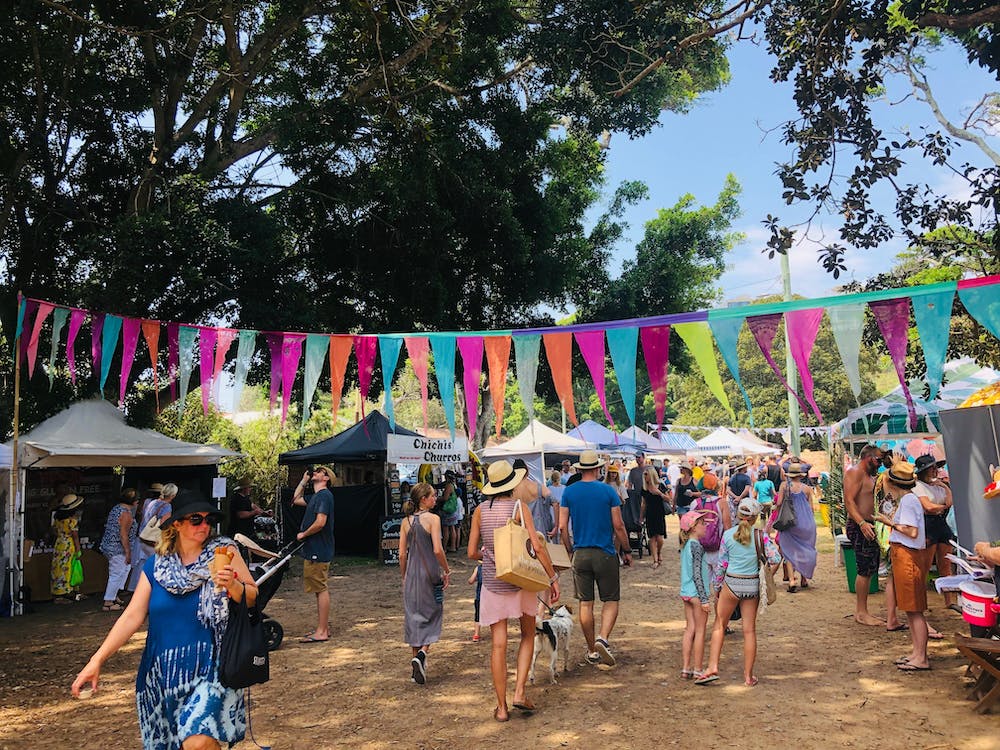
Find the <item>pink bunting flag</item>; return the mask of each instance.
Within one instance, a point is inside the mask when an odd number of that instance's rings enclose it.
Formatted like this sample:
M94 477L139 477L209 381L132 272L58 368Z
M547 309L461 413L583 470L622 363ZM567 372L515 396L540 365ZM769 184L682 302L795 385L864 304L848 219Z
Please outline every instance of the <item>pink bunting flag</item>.
M607 406L606 393L605 354L605 335L603 329L594 331L583 331L575 333L576 341L590 373L603 411L612 429L616 427Z
M91 313L91 348L93 367L93 372L96 377L100 377L102 357L102 334L105 317L105 313Z
M220 375L225 363L227 355L233 341L237 339L239 334L238 330L223 328L217 329L217 337L213 370L212 375L212 399L218 406L220 386Z
M124 397L134 359L142 323L140 319L124 318L122 324L122 336L123 344L119 388L119 401L120 405L124 403Z
M55 306L53 304L45 302L39 302L36 315L27 348L27 362L29 379L32 377L37 355L37 352L41 330L45 320L52 312Z
M761 351L772 370L788 391L794 395L803 411L807 411L809 407L790 385L780 370L772 355L773 344L782 316L780 312L761 316L748 317L746 321Z
M917 416L915 406L905 377L905 364L908 342L907 335L909 324L909 297L896 299L870 302L869 306L874 316L880 331L886 344L905 398L911 431L915 431L917 427Z
M305 334L297 334L287 333L283 336L281 365L282 371L281 377L282 385L282 401L281 424L286 422L291 396L306 336Z
M80 309L72 308L70 316L70 320L67 339L66 349L68 365L72 383L75 385L76 381L75 341L86 317L86 311Z
M167 333L168 355L168 378L170 382L170 393L171 401L177 400L177 377L179 365L179 334L180 324L175 322L168 322L166 325Z
M669 358L670 325L645 327L640 329L640 338L653 394L657 424L657 434L661 430L664 417L666 404Z
M282 385L281 381L282 375L282 347L284 335L281 333L266 333L265 338L270 357L270 380L269 409L273 410L277 402L278 393Z
M158 362L158 351L160 331L160 325L159 321L153 320L141 320L141 329L148 348L153 375L154 383L154 391L157 414L160 410L159 403Z
M471 442L476 432L479 400L479 388L482 371L482 363L484 351L484 342L482 336L474 336L470 337L457 337L457 343L463 364L463 389L465 393L468 437Z
M823 313L822 307L814 309L791 311L785 313L785 321L788 334L790 351L801 378L803 394L810 405L819 423L822 424L823 419L814 397L814 385L809 365L809 361L817 336Z
M378 340L376 336L353 336L355 355L357 360L359 373L359 384L361 403L362 419L365 420L365 403L372 379L377 351L377 344ZM367 435L367 423L364 429Z
M425 434L428 430L428 366L429 342L426 337L406 337L404 340L408 357L420 385L421 393L423 418Z
M205 327L201 329L199 340L199 365L201 396L203 414L207 415L211 391L215 349L218 333L217 328Z

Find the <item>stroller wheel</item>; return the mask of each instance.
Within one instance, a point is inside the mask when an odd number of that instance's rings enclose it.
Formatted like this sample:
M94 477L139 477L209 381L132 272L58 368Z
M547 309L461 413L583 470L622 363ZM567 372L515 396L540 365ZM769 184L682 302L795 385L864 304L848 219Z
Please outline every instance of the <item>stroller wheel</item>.
M282 643L284 634L283 627L275 620L268 619L263 621L263 626L267 642L268 651L274 651L278 649Z

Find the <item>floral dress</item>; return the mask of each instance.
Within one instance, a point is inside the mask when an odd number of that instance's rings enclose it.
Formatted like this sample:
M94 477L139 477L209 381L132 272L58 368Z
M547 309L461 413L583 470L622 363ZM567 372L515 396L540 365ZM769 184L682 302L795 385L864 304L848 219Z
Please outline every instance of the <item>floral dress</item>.
M56 596L66 596L74 592L70 585L71 565L76 552L72 533L77 531L79 522L77 516L73 515L68 518L55 520L56 537L51 565L50 577L51 593Z

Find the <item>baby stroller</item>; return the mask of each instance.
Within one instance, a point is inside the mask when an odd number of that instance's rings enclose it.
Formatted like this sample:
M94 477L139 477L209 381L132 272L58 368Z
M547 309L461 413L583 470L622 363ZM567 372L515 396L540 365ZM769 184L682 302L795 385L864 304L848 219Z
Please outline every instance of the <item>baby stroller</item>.
M629 491L628 498L622 506L622 517L628 536L631 550L641 559L645 551L649 551L649 538L645 523L640 521L641 507L641 494L636 491Z
M279 588L287 564L304 544L296 540L274 553L264 548L243 534L235 534L234 539L246 554L248 567L258 587L257 606L261 613L269 651L275 651L282 643L284 632L280 623L267 615L264 611L266 604ZM263 562L253 562L253 556L264 558Z

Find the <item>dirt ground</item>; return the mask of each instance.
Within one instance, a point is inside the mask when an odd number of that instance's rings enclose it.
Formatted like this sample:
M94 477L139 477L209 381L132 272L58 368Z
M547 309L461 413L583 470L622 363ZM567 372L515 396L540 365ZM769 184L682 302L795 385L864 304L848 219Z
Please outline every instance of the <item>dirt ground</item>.
M504 748L612 747L885 748L980 750L1000 749L1000 716L977 716L965 696L964 663L950 640L931 643L933 671L907 675L893 668L893 659L907 652L907 635L852 624L853 597L847 591L843 570L834 568L833 545L828 530L820 528L820 567L811 590L781 595L759 622L758 687L748 689L741 684L741 631L727 638L719 683L701 688L679 678L683 609L678 597L678 563L670 541L663 568L653 570L648 556L623 573L622 611L612 639L620 663L610 670L584 664L585 649L578 625L573 634L570 669L557 686L541 683L528 692L541 709L532 717L514 715L508 724L495 724L488 662L489 642L470 643L474 588L465 584L472 564L454 556L455 582L447 594L444 637L430 652L427 686L410 682L409 650L402 642L402 607L398 570L369 565L336 565L332 575L332 641L307 646L295 642L314 625L315 599L302 593L298 576L289 576L266 610L286 628L286 643L272 655L271 682L252 691L252 729L259 743L277 748L480 748L495 743ZM43 605L31 616L0 621L0 748L132 748L140 746L134 703L134 678L143 644L141 632L107 664L99 694L79 701L69 695L70 682L108 630L112 619L92 600L75 605ZM932 593L930 621L945 633L968 632L965 623ZM882 594L872 596L874 612L882 611ZM675 540L676 518L667 522ZM513 665L514 642L507 661Z

